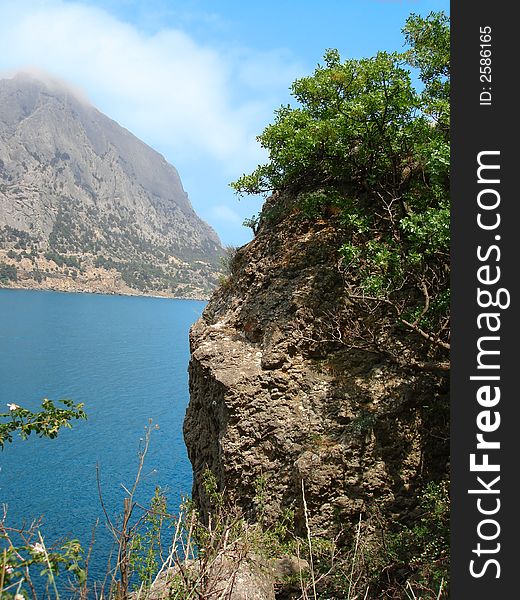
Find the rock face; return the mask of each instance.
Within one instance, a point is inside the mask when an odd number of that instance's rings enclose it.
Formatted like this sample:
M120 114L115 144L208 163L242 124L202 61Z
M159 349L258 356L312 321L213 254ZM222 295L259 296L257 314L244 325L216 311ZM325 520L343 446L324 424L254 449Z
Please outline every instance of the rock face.
M189 575L192 580L200 584L193 586L191 590L186 590L186 597L217 598L224 600L275 600L274 583L273 577L264 563L253 556L241 560L231 554L230 556L221 556L214 561L209 569L201 577L199 565L195 562L191 564L183 565L184 573ZM178 597L178 580L180 576L180 567L176 566L159 574L150 589L146 594L146 600L164 600L170 597ZM139 592L132 592L129 600L139 600Z
M410 514L416 506L416 491L424 480L439 478L446 474L448 455L448 406L446 373L410 360L399 360L360 343L368 314L345 296L345 282L337 260L342 231L333 218L310 223L274 197L263 211L272 216L263 222L254 240L236 252L229 281L217 290L191 332L190 401L184 425L185 439L194 471L193 496L204 513L209 505L202 484L202 474L207 467L215 474L220 485L253 521L260 502L265 503L268 519L276 519L284 509L294 506L297 529L304 531L302 487L314 533L354 530L361 514L365 521L379 514L388 520ZM422 341L405 336L399 343L400 357L421 356ZM359 332L347 342L344 322ZM259 500L259 487L265 498Z
M132 291L183 296L205 296L214 286L222 250L217 234L195 214L175 168L159 154L61 84L20 74L13 78L0 80L0 247L3 251L0 262L16 267L19 276L9 278L13 284L22 282L59 287L66 278L72 287L95 287L99 284L111 291ZM28 259L31 264L20 264L22 259Z

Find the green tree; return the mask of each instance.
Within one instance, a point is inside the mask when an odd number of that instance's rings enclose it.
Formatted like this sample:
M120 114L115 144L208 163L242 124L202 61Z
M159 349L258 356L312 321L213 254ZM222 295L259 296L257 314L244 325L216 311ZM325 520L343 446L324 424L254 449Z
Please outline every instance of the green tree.
M17 281L17 271L15 266L7 264L8 263L0 262L0 283L6 283L10 281Z
M275 192L281 196L294 198L305 217L314 218L339 212L345 231L345 240L341 250L351 296L381 306L394 315L399 324L422 338L433 354L445 356L449 346L449 22L444 13L432 13L426 18L410 15L403 30L409 49L400 53L380 52L371 58L341 60L338 50L328 50L313 75L296 80L291 89L298 106L284 106L276 111L274 122L257 138L269 154L269 161L230 185L240 194L269 194ZM423 83L421 92L413 87L411 69L415 69Z
M86 584L86 573L82 548L78 541L74 539L67 541L58 548L48 548L37 526L33 524L28 528L17 529L4 525L5 516L0 522L0 597L14 600L29 597L29 593L36 597L31 577L31 568L39 567L41 577L46 577L48 585L54 592L54 597L59 599L56 578L60 572L65 571L74 578L82 590ZM16 432L24 440L33 432L42 437L55 438L62 427L71 427L70 420L75 419L86 419L86 414L83 409L83 404L76 404L70 400L60 400L62 406L57 406L52 400L44 399L38 412L31 411L14 403L7 404L8 413L0 413L0 449L4 449L5 444L13 441Z
M75 419L86 419L86 414L83 409L83 403L76 404L70 399L61 400L62 407L56 406L52 400L43 399L40 411L34 412L13 403L7 404L9 413L0 413L0 450L4 448L5 444L13 441L13 435L17 432L22 439L26 439L33 431L41 437L55 438L62 427L71 427L70 420Z

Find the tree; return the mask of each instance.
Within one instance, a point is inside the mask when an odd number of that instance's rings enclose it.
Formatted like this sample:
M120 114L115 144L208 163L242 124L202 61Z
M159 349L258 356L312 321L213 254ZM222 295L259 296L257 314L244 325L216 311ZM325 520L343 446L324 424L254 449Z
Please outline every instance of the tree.
M15 266L2 262L0 262L0 283L6 283L10 281L17 281L17 271Z
M75 577L78 584L84 587L86 583L86 571L83 565L83 550L77 540L73 539L65 542L56 550L47 547L36 523L28 527L24 525L20 530L5 525L5 510L4 517L0 521L0 539L3 549L3 554L0 560L0 598L17 600L26 597L29 590L36 596L31 577L31 569L37 566L41 569L40 574L46 577L48 584L55 592L55 597L59 598L56 582L56 576L63 569ZM71 427L70 423L71 419L85 419L86 415L83 409L83 404L76 404L70 400L61 400L62 407L57 406L50 399L43 399L40 412L33 412L14 403L7 404L9 412L0 414L0 449L4 449L5 444L13 441L13 436L17 431L21 438L26 439L33 431L42 437L55 438L62 427Z
M432 356L446 356L449 345L449 24L444 13L432 13L426 18L410 15L403 30L409 50L399 53L380 52L371 58L341 60L338 50L328 50L313 75L296 80L291 89L298 106L284 106L276 111L275 121L257 138L269 154L269 162L230 185L240 194L268 194L273 192L296 199L297 206L308 219L339 211L346 238L340 250L351 296L392 313L399 324L425 341ZM413 87L410 68L417 70L424 87L420 92Z
M13 403L7 405L9 412L0 414L0 446L2 450L7 442L12 442L14 433L18 432L21 438L26 439L33 431L42 437L55 438L62 427L71 427L70 423L71 419L86 419L86 414L83 409L83 404L76 404L70 400L60 400L64 407L57 407L52 400L43 399L40 412L34 412Z

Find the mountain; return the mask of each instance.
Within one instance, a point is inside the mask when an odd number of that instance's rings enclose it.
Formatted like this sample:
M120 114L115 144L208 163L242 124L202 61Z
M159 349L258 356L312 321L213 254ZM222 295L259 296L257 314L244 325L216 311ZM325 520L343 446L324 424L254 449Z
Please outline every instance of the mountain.
M206 297L215 285L222 248L217 234L195 214L176 169L159 154L118 124L100 112L75 92L59 82L26 74L19 74L12 78L0 80L0 284L11 286L116 293L141 293L185 297Z

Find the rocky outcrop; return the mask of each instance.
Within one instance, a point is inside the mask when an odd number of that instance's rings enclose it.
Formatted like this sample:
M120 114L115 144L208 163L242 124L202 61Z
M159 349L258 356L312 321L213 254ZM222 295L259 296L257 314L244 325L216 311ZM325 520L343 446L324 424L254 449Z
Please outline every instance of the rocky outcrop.
M11 79L0 79L0 252L0 262L19 271L20 279L51 289L63 289L59 279L66 275L72 289L86 287L96 292L96 274L116 282L111 291L118 292L126 286L135 292L179 296L206 296L215 287L222 249L217 234L195 214L176 169L159 154L61 83L20 74ZM31 262L29 268L19 264L24 258Z
M424 481L445 476L448 458L448 409L446 372L418 367L426 351L420 339L402 334L396 326L380 327L380 349L362 341L371 316L346 294L347 285L336 252L345 234L333 215L312 222L302 217L286 199L271 198L263 212L265 216L254 240L236 252L228 280L214 293L201 318L191 330L190 399L184 426L185 439L194 471L193 494L203 513L210 509L201 480L204 470L210 468L225 492L254 520L261 504L268 520L275 520L287 507L294 507L296 527L304 531L302 489L307 503L313 532L353 531L361 514L365 522L372 516L389 520L411 514L416 506L416 492Z
M200 565L196 561L186 564L179 565L159 573L150 589L145 593L141 595L137 592L130 594L130 600L138 600L142 598L149 600L161 600L172 597L179 597L179 583L185 588L183 597L216 598L223 600L275 600L274 583L274 577L267 565L254 556L239 559L231 553L229 555L219 556L202 575L200 571ZM188 581L194 582L192 584L186 583Z

